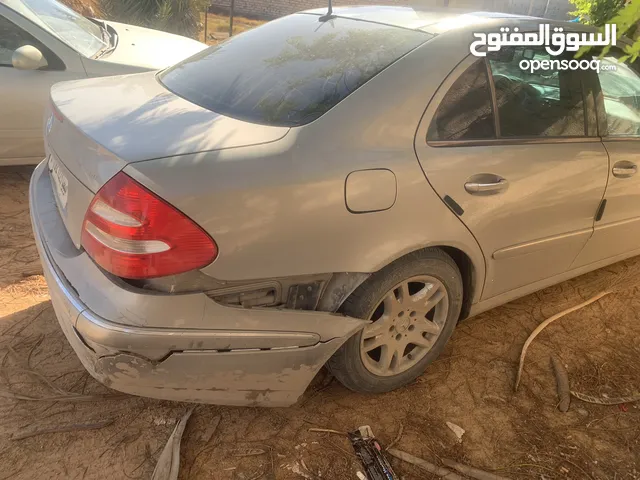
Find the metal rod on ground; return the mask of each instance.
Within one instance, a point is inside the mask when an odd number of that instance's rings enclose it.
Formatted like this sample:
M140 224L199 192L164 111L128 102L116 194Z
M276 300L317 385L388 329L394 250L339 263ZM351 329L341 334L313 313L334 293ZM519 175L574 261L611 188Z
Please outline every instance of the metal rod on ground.
M229 36L233 36L233 27L235 8L235 0L231 0L230 7L230 17Z

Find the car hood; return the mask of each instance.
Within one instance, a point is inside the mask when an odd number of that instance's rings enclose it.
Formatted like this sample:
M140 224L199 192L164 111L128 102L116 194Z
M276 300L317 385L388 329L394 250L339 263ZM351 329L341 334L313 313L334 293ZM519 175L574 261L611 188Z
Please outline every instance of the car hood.
M72 172L92 190L99 187L100 183L129 163L165 157L269 143L283 138L290 129L286 127L275 127L255 124L221 115L193 104L167 90L157 79L154 71L138 74L103 77L60 83L53 86L51 92L52 103L62 115L62 122L50 114L47 138L48 143ZM108 155L98 154L107 151Z
M115 30L118 36L118 43L114 51L99 59L100 62L131 66L136 68L150 70L157 70L165 68L193 55L206 48L205 44L189 38L160 31L136 26L112 22L104 22Z

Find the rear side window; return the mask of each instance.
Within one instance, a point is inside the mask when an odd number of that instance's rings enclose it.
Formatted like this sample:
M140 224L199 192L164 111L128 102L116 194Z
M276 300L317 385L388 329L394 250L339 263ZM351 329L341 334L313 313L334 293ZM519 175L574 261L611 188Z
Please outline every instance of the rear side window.
M542 48L535 49L516 47L488 56L495 87L501 137L546 137L585 136L585 110L581 82L581 77L588 74L580 70L541 70L533 72L522 70L518 65L523 59L548 60L571 60L573 53L568 52L565 56L553 57Z
M558 69L529 71L520 69L520 61L525 60L549 61L554 59L543 48L505 48L498 53L489 53L485 60L478 60L455 81L441 102L428 130L427 141L447 141L560 137L582 137L587 135L591 122L595 122L595 112L586 108L587 87L594 82L596 73L592 71ZM573 59L572 53L557 58L558 62ZM495 112L493 106L495 96Z
M171 91L189 101L212 111L249 122L278 126L300 126L315 120L392 63L433 36L424 32L339 17L325 22L319 22L319 15L296 14L269 23L202 52L174 66L160 74L160 81Z
M456 80L443 99L429 128L428 141L474 140L495 138L495 127L490 89L488 82L487 70L483 60L478 60L470 67Z

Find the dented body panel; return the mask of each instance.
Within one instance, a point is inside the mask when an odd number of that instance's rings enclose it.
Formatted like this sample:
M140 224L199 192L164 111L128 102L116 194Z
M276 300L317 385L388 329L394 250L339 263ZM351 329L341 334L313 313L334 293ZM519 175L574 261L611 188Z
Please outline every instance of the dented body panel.
M132 394L172 400L239 405L284 406L292 404L299 398L320 368L345 340L369 322L327 312L233 307L220 305L203 293L177 295L143 292L108 276L96 266L83 250L76 249L65 227L54 200L46 162L42 162L35 170L30 187L31 218L37 245L55 312L64 333L84 366L94 378L114 389Z
M116 389L137 395L173 400L246 406L288 406L296 402L318 371L343 342L338 339L311 347L281 350L217 352L205 351L188 351L173 354L161 362L156 363L128 354L100 357L94 364L94 377L106 385Z

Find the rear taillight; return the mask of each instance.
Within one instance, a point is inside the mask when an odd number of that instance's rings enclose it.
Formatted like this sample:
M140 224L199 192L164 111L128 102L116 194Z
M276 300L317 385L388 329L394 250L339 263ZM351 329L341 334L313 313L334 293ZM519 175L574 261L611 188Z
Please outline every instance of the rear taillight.
M91 202L84 219L81 241L84 248L98 265L117 276L130 279L143 279L178 274L205 266L215 259L218 252L216 244L210 236L189 218L121 171L102 187Z

